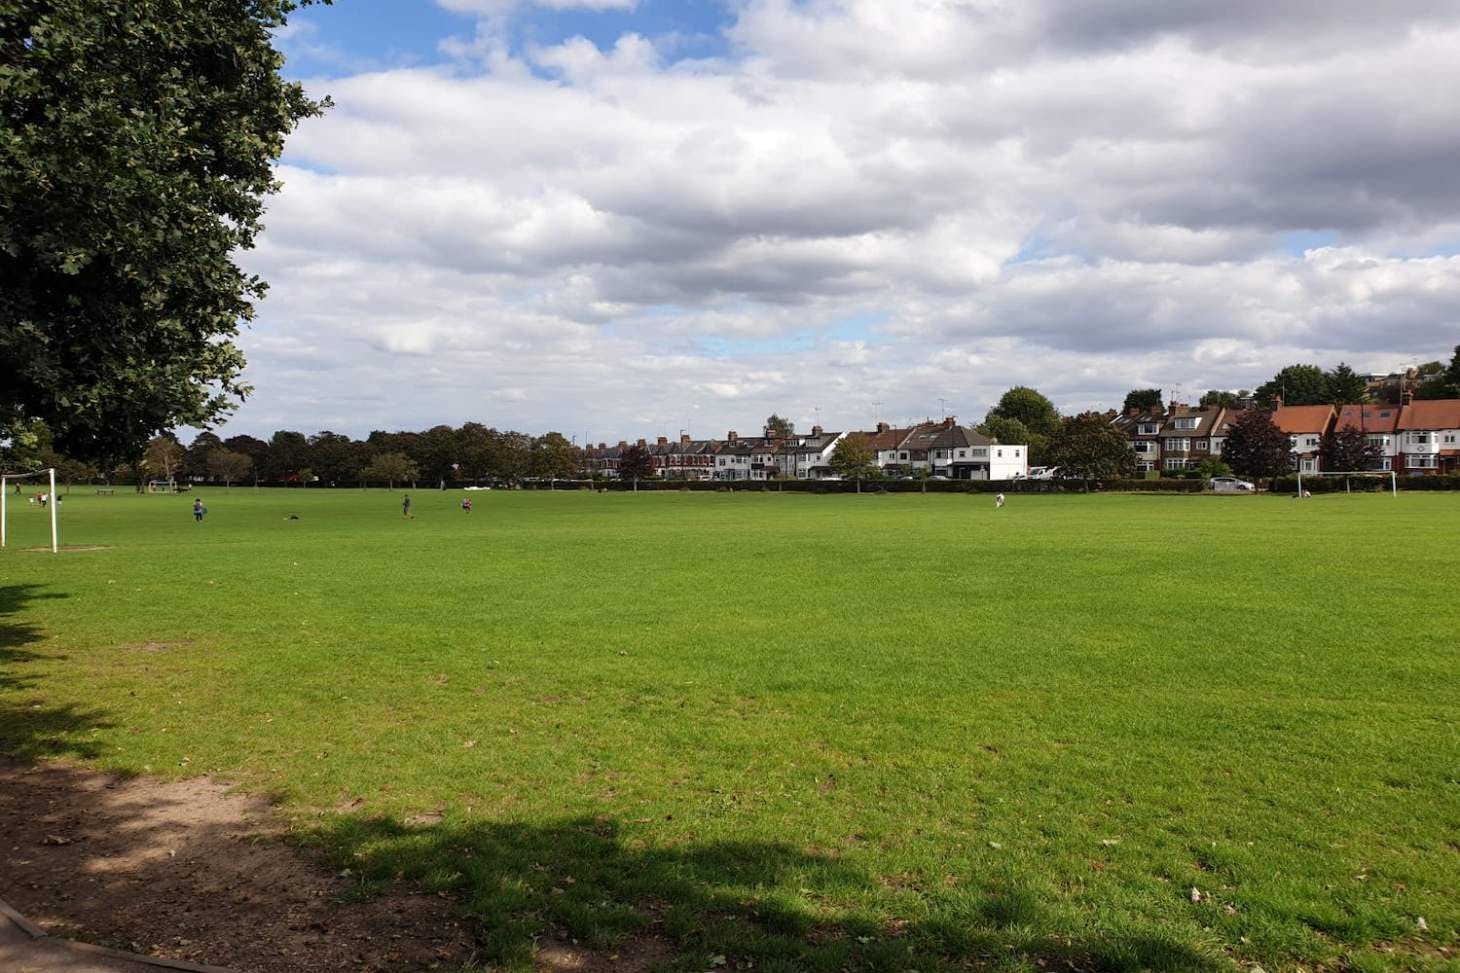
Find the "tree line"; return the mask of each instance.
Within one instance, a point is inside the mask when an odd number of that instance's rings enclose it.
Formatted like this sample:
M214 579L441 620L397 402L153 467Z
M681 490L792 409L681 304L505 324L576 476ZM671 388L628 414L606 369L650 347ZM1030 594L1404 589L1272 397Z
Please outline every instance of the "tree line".
M374 432L362 440L326 430L311 435L282 429L266 440L245 434L224 438L205 430L184 446L172 432L153 437L137 457L121 463L98 465L69 457L57 450L55 440L44 423L29 425L25 436L12 440L0 460L13 469L57 468L58 478L66 483L96 479L140 484L148 480L180 480L215 483L284 483L338 485L363 483L468 482L507 482L529 478L567 478L579 475L582 451L558 431L538 436L469 422L457 428L440 424L424 431Z

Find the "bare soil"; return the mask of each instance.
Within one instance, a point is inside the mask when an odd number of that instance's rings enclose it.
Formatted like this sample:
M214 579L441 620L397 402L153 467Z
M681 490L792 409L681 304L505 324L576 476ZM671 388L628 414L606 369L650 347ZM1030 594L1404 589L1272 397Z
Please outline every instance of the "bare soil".
M246 973L304 973L454 969L470 963L476 950L467 924L452 914L451 902L406 888L360 902L346 903L348 883L281 841L282 825L268 802L230 792L225 784L206 778L177 781L112 776L70 765L15 766L0 761L0 896L48 932L132 952L224 966Z

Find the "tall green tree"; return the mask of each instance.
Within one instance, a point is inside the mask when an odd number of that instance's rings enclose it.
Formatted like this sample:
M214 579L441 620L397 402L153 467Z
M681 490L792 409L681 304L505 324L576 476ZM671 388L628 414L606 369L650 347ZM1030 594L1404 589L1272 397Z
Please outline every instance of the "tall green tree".
M876 476L879 473L871 441L865 436L858 433L842 438L835 447L828 461L828 465L834 474L846 480L860 480Z
M1005 392L995 407L989 411L985 421L994 418L1014 419L1019 421L1032 433L1052 438L1062 432L1059 412L1048 398L1033 388L1020 386L1012 388Z
M1280 397L1285 405L1318 405L1330 403L1330 389L1328 375L1317 365L1298 364L1285 367L1271 380L1258 387L1255 393L1258 403L1265 409L1272 409Z
M1454 350L1454 354L1445 372L1446 381L1453 398L1460 398L1460 345L1456 345Z
M1095 481L1133 476L1136 468L1136 459L1127 437L1111 423L1109 416L1096 412L1087 412L1063 419L1059 432L1050 443L1047 459L1049 464L1058 467L1059 478L1083 481L1087 485Z
M129 0L0 0L0 376L0 433L37 419L47 420L63 453L83 460L134 456L161 429L212 423L248 391L241 379L244 358L232 340L266 289L263 281L237 267L235 255L253 245L267 196L278 188L273 168L294 125L327 107L281 76L283 58L273 47L272 34L304 0Z
M556 479L568 479L578 475L582 466L580 451L565 436L557 432L550 432L533 440L531 454L530 467L533 476Z
M1033 434L1020 420L991 415L976 427L976 431L1003 444L1030 444Z
M414 482L420 478L420 471L414 462L403 452L387 452L376 455L360 474L370 481L386 481L391 490L396 482Z
M1229 428L1221 458L1239 475L1257 478L1275 477L1290 472L1293 467L1293 455L1290 437L1279 429L1268 411L1254 408L1245 410Z
M1345 363L1341 362L1334 369L1325 374L1328 384L1328 395L1327 402L1335 405L1360 404L1369 401L1369 394L1366 380Z
M1152 388L1132 390L1126 395L1122 409L1122 413L1128 415L1134 411L1140 413L1147 413L1163 405L1163 390Z

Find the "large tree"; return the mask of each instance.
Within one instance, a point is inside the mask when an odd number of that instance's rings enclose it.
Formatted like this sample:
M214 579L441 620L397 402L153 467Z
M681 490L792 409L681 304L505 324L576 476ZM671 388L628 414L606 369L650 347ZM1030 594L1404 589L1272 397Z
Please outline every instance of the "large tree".
M1063 420L1060 430L1049 446L1048 463L1058 467L1059 478L1081 480L1088 484L1093 481L1134 476L1136 465L1135 455L1126 436L1114 426L1107 415L1096 412L1087 412Z
M828 465L834 474L846 480L860 480L875 476L878 472L875 455L870 439L864 435L854 434L842 438L836 445L828 461Z
M1294 466L1291 438L1276 426L1269 411L1253 408L1243 411L1228 430L1221 457L1237 474L1257 478L1278 476L1290 472Z
M273 165L296 122L324 109L297 83L284 81L272 34L304 0L232 0L222 3L169 0L0 0L0 376L0 436L36 420L47 420L63 453L85 460L135 456L156 432L179 425L204 425L220 417L248 390L241 382L242 355L232 340L266 285L235 265L236 252L253 246L266 196L277 189Z
M1376 468L1383 454L1380 448L1369 441L1367 434L1352 424L1348 424L1325 435L1322 440L1321 449L1325 468L1338 472L1362 471Z
M1266 409L1274 407L1279 397L1285 405L1317 405L1330 403L1329 384L1328 376L1319 366L1303 364L1286 366L1268 382L1258 387L1255 394L1259 404Z
M631 480L652 479L654 475L653 460L646 447L636 444L622 450L619 461L618 475L621 480Z
M211 476L224 482L226 488L230 488L232 482L239 481L246 477L254 465L253 459L248 455L219 446L208 453L206 462L208 471Z
M1366 403L1369 399L1368 382L1345 363L1341 362L1334 369L1325 374L1328 385L1328 402L1335 405L1355 404Z
M1061 424L1059 412L1048 398L1033 388L1020 386L1012 388L1005 392L995 407L989 411L986 420L997 418L1014 419L1020 421L1031 433L1052 438L1061 432Z
M375 456L370 463L361 471L361 475L371 481L386 481L390 489L394 489L394 483L398 481L409 481L413 483L420 477L420 472L416 465L406 454L399 452L386 452Z
M559 432L550 432L533 440L530 461L530 468L534 476L552 479L568 479L578 475L582 467L580 450Z
M1126 396L1122 408L1122 413L1128 415L1133 412L1146 413L1154 410L1163 404L1163 390L1155 388L1131 390Z
M147 445L144 451L141 464L148 474L154 478L171 480L181 471L186 452L171 434L165 434L153 438Z

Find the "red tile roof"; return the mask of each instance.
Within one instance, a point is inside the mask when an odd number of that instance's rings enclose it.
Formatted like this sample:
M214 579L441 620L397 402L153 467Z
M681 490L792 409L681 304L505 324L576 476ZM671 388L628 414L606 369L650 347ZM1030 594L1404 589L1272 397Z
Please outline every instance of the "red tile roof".
M1400 407L1396 405L1375 404L1373 405L1345 405L1340 408L1336 429L1343 429L1351 426L1363 432L1376 434L1391 433L1395 431L1400 417Z
M1322 433L1327 431L1328 424L1334 413L1333 407L1326 405L1307 405L1305 406L1282 406L1275 410L1273 421L1282 431L1290 435L1308 433Z
M1410 430L1460 429L1460 399L1426 400L1415 401L1403 408L1398 425L1399 429Z

